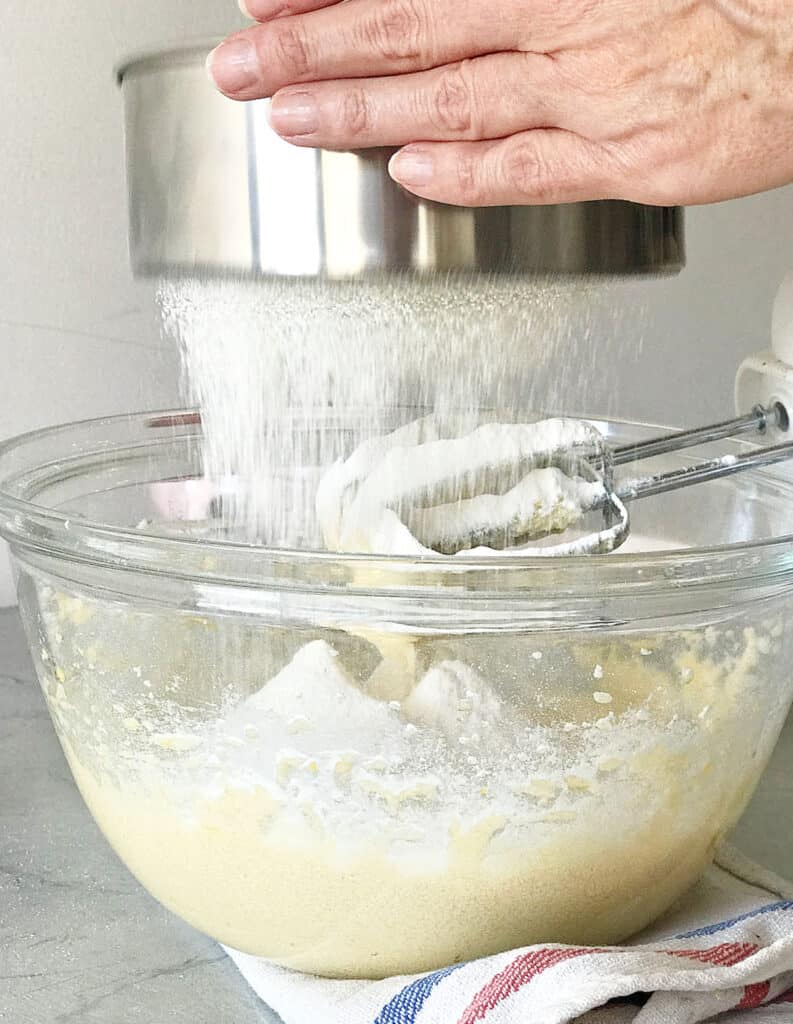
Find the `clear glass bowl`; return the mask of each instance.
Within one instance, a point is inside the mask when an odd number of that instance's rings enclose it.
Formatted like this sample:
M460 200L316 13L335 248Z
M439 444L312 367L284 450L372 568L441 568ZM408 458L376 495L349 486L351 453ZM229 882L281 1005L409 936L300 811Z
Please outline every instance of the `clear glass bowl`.
M201 437L192 419L141 415L67 426L22 437L0 448L0 533L10 541L23 619L53 721L81 792L108 840L144 885L172 911L229 946L302 970L338 977L376 977L429 969L537 941L608 944L637 931L666 909L700 874L750 798L793 698L793 479L788 469L754 473L636 504L633 531L661 550L565 559L406 559L268 549L206 537L201 523L209 503L201 475ZM615 442L644 439L654 432L648 427L598 422ZM658 462L672 469L714 452L702 447Z

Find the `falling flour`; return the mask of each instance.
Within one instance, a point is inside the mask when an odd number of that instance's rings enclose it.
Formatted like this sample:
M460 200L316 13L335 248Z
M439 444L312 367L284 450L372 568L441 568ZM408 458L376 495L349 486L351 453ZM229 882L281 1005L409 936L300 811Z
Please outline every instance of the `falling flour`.
M221 533L279 547L321 547L314 509L316 490L323 472L360 445L429 412L471 424L488 408L508 418L521 418L582 401L581 384L591 380L630 306L607 285L534 283L510 278L452 276L430 280L388 279L366 283L308 282L281 280L208 282L189 280L163 282L159 296L165 330L181 347L186 398L201 409L204 429L203 457L207 476L226 492L217 526ZM602 335L595 345L590 332L598 321Z

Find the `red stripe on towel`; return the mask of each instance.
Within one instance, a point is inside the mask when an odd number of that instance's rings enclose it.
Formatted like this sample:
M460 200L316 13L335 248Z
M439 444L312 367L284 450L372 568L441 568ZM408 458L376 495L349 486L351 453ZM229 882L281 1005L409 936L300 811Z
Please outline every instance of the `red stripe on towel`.
M766 981L745 986L743 997L740 1002L736 1005L735 1009L740 1010L760 1007L766 1000L770 992L770 983Z
M724 943L719 945L705 949L673 950L666 950L670 955L682 958L695 960L713 966L733 966L743 961L758 951L759 946L748 943Z
M606 952L599 949L583 948L553 949L545 948L519 956L504 969L492 978L476 995L459 1020L458 1024L475 1024L483 1019L489 1012L506 999L530 983L543 972L565 961L589 954Z

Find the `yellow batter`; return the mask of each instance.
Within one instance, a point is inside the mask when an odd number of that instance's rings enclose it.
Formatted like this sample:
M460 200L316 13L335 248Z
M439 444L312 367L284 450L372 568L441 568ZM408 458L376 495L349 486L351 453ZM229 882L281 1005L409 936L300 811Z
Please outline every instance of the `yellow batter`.
M774 641L750 631L738 636L683 634L673 640L674 661L632 640L577 646L575 676L557 707L523 706L465 662L423 651L430 666L404 702L385 702L367 694L334 650L323 641L307 644L272 680L217 723L167 735L142 726L126 705L114 708L138 753L80 751L66 733L79 701L80 675L55 667L49 697L75 779L99 826L130 869L160 901L201 930L232 947L297 969L335 977L377 977L425 970L538 941L604 944L620 941L662 913L698 876L747 801L776 738L757 699L763 680L763 658L774 656ZM556 657L552 647L519 656L539 667Z

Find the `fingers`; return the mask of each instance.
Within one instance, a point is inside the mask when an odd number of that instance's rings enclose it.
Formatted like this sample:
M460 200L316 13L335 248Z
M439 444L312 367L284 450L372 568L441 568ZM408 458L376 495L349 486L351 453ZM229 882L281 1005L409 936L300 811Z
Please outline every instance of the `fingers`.
M271 103L270 117L273 128L286 139L297 144L328 149L347 149L403 145L418 139L432 141L473 140L499 138L534 127L567 127L576 105L574 97L559 76L556 63L543 55L513 53L492 55L425 72L359 81L330 82L290 87L278 92Z
M277 18L316 10L336 4L341 0L239 0L239 4L243 14L252 20L264 22Z
M271 96L284 86L303 82L403 74L489 53L516 50L523 30L522 18L494 17L487 5L471 0L347 0L334 6L291 17L280 17L234 35L211 54L207 65L220 90L234 99L246 100Z
M422 197L449 204L465 206L518 205L543 205L611 198L628 198L623 171L610 149L591 142L572 133L555 129L528 131L496 142L431 143L408 146L393 157L389 169L393 178L408 190Z

